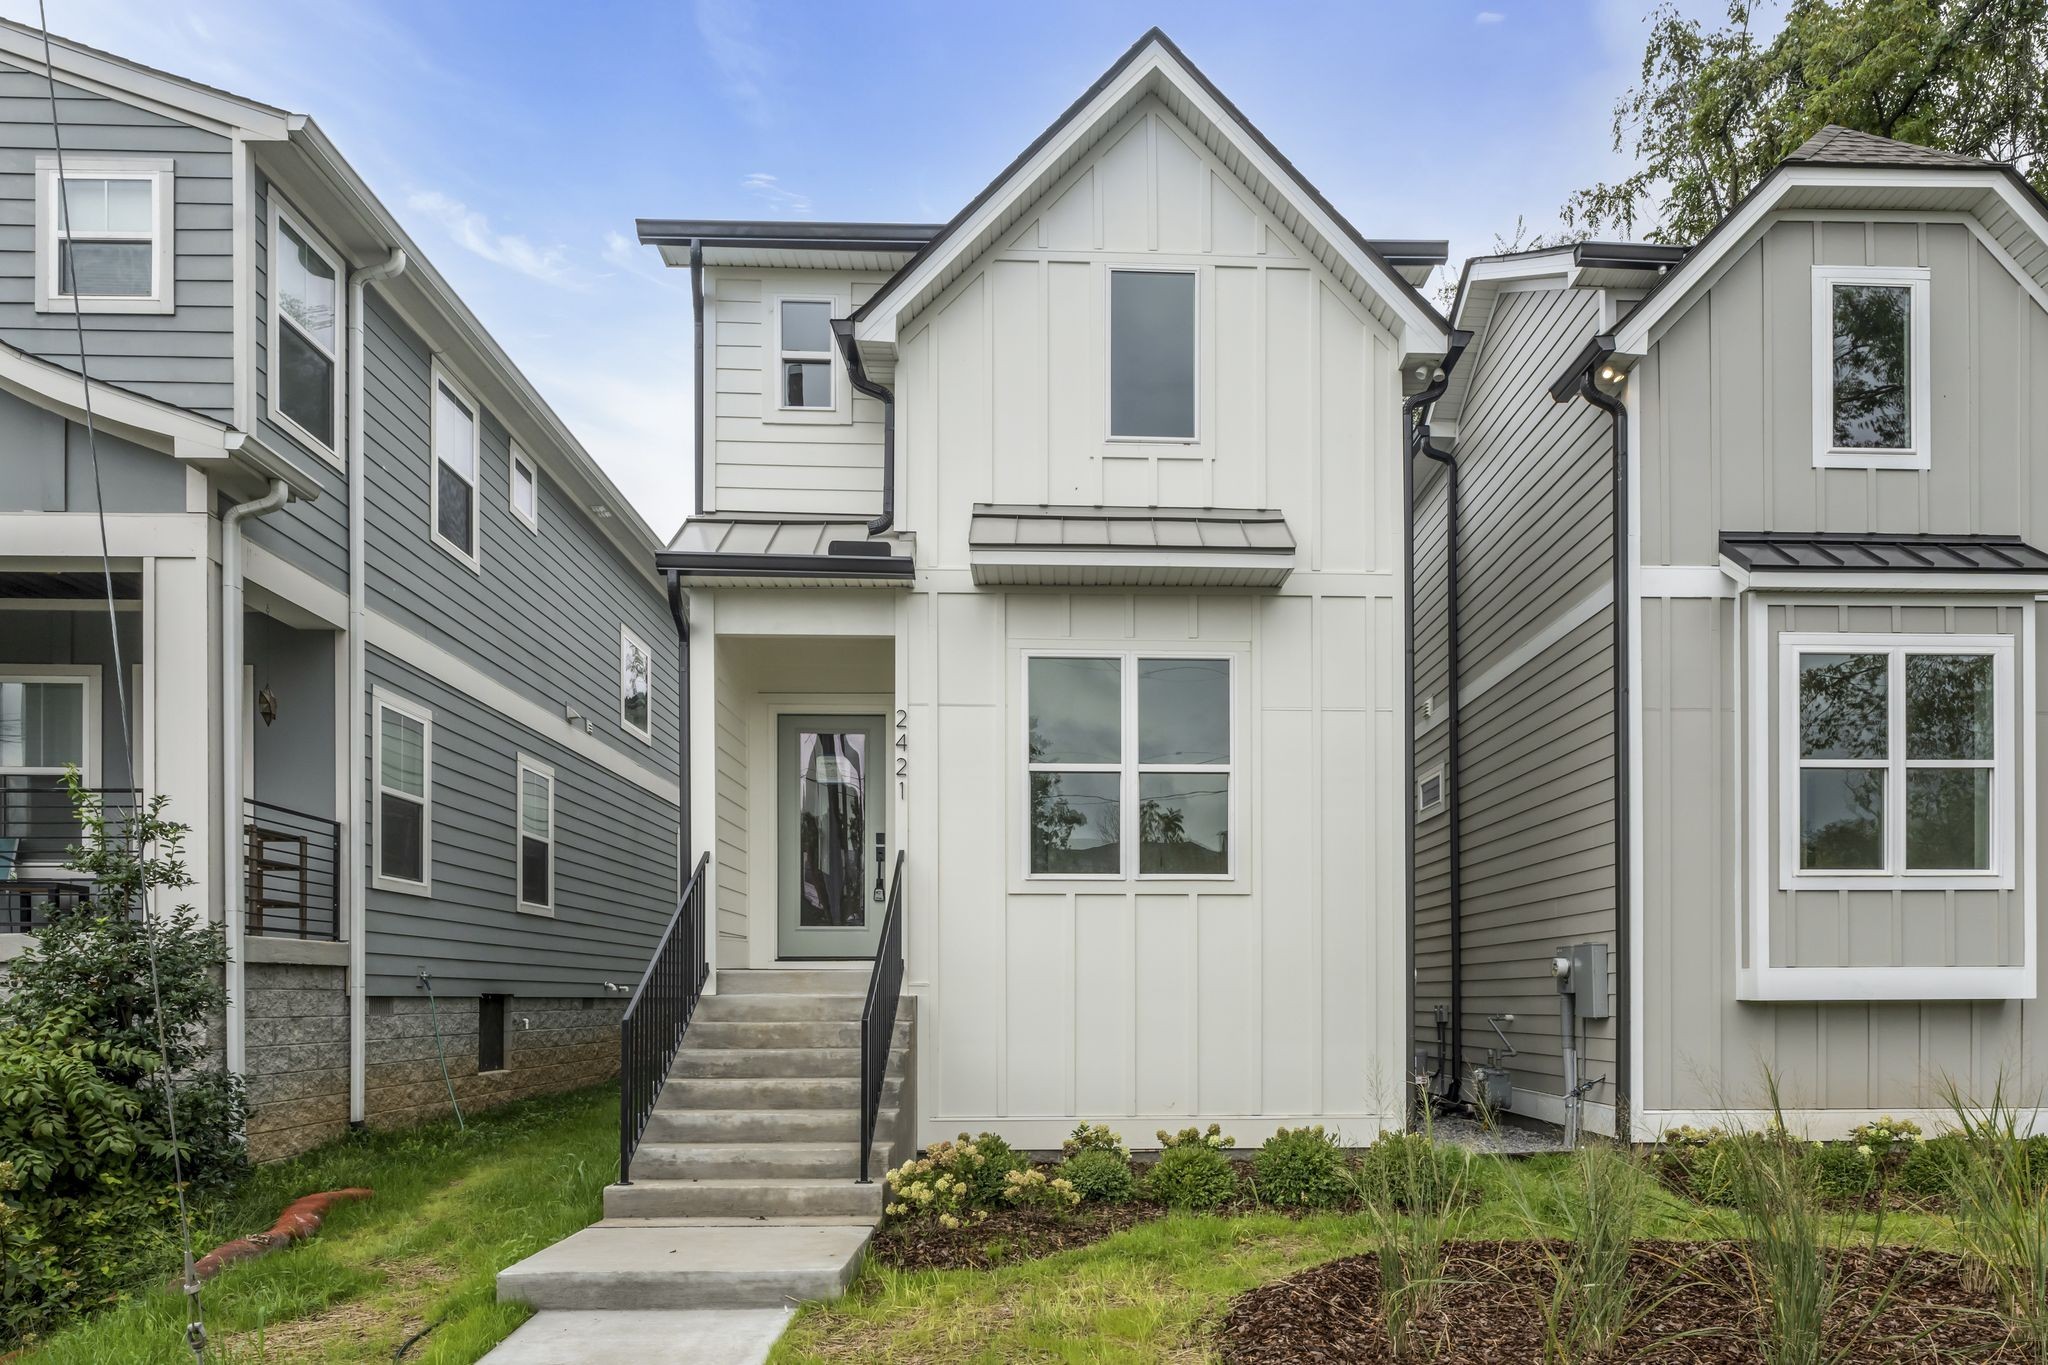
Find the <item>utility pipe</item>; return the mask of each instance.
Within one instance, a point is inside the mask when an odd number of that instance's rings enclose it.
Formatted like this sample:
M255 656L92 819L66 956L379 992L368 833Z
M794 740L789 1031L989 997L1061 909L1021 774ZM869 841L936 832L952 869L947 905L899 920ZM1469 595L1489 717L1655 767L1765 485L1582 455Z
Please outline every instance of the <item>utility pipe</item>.
M690 849L692 833L691 818L691 676L690 642L686 600L678 570L666 570L667 595L677 634L679 682L678 751L679 775L679 894L687 888L692 866Z
M348 496L348 714L337 719L345 727L348 805L342 823L346 833L345 884L348 890L349 1109L352 1126L365 1121L366 1023L366 916L368 865L365 711L367 698L364 632L366 613L364 570L366 451L363 390L365 335L364 317L367 285L398 277L408 265L405 251L394 248L381 263L352 271L348 279L346 456Z
M242 811L243 721L247 699L242 692L243 616L243 563L241 522L273 512L291 499L290 488L283 479L272 479L264 496L230 506L221 519L221 689L223 718L221 851L224 917L228 955L226 968L225 1057L228 1072L241 1076L246 1068L244 943L246 935L246 901Z
M895 515L895 399L893 390L868 378L853 332L853 321L849 319L833 319L831 325L846 365L851 383L858 392L875 399L883 405L882 506L880 515L866 524L870 537L882 535L892 529Z
M1444 467L1446 480L1445 541L1446 587L1446 726L1445 811L1447 820L1448 902L1448 943L1451 999L1447 1064L1453 1104L1461 1100L1465 1074L1463 1066L1462 861L1461 734L1462 645L1460 603L1461 520L1460 515L1460 468L1455 455L1432 444L1426 421L1418 426L1419 452Z
M710 387L705 371L706 350L704 322L703 253L701 241L693 240L690 245L689 267L694 341L694 369L695 431L693 441L696 490L696 509L700 512L707 510L706 428L711 409L707 391Z

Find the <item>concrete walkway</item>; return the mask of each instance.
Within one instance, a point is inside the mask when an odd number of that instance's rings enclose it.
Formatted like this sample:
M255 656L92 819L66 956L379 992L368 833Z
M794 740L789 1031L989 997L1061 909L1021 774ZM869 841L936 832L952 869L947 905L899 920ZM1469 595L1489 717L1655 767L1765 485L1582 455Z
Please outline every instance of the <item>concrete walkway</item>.
M680 1365L761 1365L794 1311L787 1308L680 1311L544 1311L533 1317L485 1357L485 1365Z

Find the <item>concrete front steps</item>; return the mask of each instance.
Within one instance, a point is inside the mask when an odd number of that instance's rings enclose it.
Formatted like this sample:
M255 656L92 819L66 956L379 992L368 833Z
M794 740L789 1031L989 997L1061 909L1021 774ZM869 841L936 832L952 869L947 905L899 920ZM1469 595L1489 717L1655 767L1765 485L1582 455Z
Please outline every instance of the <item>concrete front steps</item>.
M900 1003L868 1184L859 1184L859 1022L869 975L864 971L780 968L719 971L715 993L701 1000L632 1162L631 1182L606 1188L603 1221L500 1273L497 1296L549 1311L754 1309L838 1295L852 1277L884 1205L884 1172L912 1151L907 1084L913 1072L914 1000Z

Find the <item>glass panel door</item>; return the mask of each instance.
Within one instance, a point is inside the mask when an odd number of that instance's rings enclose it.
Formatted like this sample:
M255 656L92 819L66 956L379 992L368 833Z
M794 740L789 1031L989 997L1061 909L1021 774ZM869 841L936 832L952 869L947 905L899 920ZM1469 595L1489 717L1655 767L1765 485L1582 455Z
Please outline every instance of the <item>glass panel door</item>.
M889 856L887 759L880 716L781 716L778 727L779 958L860 958L873 956L886 903L886 872Z

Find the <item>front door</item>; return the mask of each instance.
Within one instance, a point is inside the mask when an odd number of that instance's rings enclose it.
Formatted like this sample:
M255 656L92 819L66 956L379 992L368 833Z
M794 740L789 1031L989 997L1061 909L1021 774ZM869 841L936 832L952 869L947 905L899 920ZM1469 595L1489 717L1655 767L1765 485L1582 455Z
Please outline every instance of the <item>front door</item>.
M888 791L881 716L783 715L778 722L779 867L778 958L868 958L874 955L886 901Z

